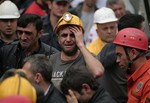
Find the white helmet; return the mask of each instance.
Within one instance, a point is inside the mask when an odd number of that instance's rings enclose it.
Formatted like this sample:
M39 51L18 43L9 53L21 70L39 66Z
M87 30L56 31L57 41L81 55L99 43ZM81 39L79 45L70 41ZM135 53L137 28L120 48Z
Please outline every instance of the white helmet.
M8 0L6 0L0 4L0 19L15 19L20 17L20 14L18 9L16 5L12 2Z
M95 10L94 17L94 23L100 23L101 24L110 22L114 22L118 20L115 15L114 11L112 9L105 7L103 7L101 8L96 11Z

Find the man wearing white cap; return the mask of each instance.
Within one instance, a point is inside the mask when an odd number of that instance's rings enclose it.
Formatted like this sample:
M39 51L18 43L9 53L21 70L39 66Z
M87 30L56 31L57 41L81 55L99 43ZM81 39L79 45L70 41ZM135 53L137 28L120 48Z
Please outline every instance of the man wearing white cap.
M16 5L12 2L8 0L4 1L0 4L0 47L5 44L7 44L13 41L13 40L17 38L16 35L17 24L17 20L20 16L19 11Z
M113 41L116 35L117 31L117 22L118 20L115 15L112 9L104 7L102 8L97 10L94 14L94 20L95 26L94 24L98 37L98 38L87 46L87 49L94 54L97 55L101 50L105 44L106 43L114 42ZM93 34L88 34L91 35Z

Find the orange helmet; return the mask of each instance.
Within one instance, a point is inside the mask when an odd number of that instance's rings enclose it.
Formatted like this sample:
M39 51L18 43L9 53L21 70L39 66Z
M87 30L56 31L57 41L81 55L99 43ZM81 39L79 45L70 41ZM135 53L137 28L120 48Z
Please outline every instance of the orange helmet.
M115 44L129 47L134 48L141 50L146 50L144 51L148 50L148 39L145 33L142 31L138 29L134 28L124 28L126 29L121 29L123 30L119 31L113 43Z

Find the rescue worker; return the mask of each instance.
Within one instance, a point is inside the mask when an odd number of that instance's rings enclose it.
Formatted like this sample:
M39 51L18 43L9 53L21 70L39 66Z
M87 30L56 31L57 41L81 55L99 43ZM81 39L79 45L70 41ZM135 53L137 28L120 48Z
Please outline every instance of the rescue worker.
M16 31L17 27L17 20L20 16L19 11L16 5L12 2L8 0L3 1L0 5L0 47L6 44L9 44L10 43L16 39L17 39Z
M105 69L104 75L102 76L101 81L102 86L108 91L115 100L119 103L126 103L128 99L127 92L127 85L126 70L120 69L120 68L116 62L116 59L115 44L111 43L107 43L109 44L106 44L98 55L98 58L102 63ZM122 30L123 29L128 27L135 28L142 30L144 30L144 17L140 16L142 15L130 14L125 14L120 20L119 18L118 25L118 31Z
M51 55L50 59L52 62L53 65L52 81L57 88L59 88L60 84L61 81L67 69L74 66L86 65L90 72L92 72L92 73L95 78L98 77L102 76L104 68L103 67L101 63L87 50L85 45L84 44L83 36L84 32L84 28L83 27L82 22L78 17L67 12L67 13L64 14L62 18L60 18L56 27L55 30L58 36L58 41L62 49L62 51L53 55Z
M140 30L135 28L125 28L118 32L116 38L113 43L116 44L116 51L117 57L116 61L122 70L123 69L128 70L128 102L126 103L149 103L150 101L150 79L150 60L148 59L147 59L146 55L148 48L148 39L143 31Z

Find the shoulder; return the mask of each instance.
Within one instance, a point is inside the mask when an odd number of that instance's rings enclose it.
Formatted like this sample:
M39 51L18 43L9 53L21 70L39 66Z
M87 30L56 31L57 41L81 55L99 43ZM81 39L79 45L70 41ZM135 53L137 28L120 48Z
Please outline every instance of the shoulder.
M106 53L114 52L115 54L115 44L111 43L109 43L105 45L104 46L99 54L99 55L102 54L108 54Z
M8 49L16 49L19 43L19 41L15 41L13 42L12 42L8 44L2 46L1 49L5 49L3 50Z
M41 44L44 48L45 50L51 52L49 53L53 54L57 52L59 52L57 49L42 42Z
M66 100L64 95L52 84L49 91L48 95L49 101L53 102L54 103L66 103Z
M109 43L105 45L104 48L105 49L111 49L115 50L115 44L111 43Z
M102 87L100 86L98 90L97 90L92 98L89 103L116 103L112 98L108 92Z
M60 52L58 52L56 53L51 55L50 58L51 61L55 61L56 59L60 57Z

